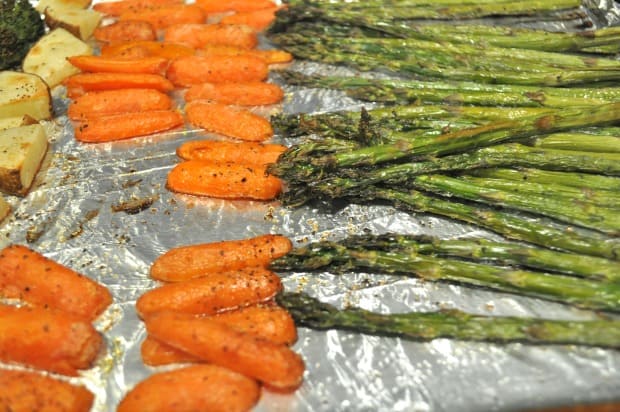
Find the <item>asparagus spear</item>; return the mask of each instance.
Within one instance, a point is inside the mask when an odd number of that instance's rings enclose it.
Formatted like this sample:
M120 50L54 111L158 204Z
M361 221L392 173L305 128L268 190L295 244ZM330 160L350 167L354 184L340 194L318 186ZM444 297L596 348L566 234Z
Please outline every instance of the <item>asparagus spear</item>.
M586 151L606 153L620 153L620 137L614 136L602 136L585 133L557 133L538 139L533 142L533 146L538 147L565 150L574 150L578 146L577 150Z
M548 320L544 319L520 317L498 317L475 315L456 310L445 310L437 312L423 313L380 314L353 307L340 310L307 295L295 293L282 293L275 297L279 304L291 313L297 325L319 330L338 329L373 335L396 337L411 340L421 340L426 341L438 338L453 338L463 340L499 342L525 342L535 344L571 344L612 348L620 348L620 322L612 319L603 319L587 321Z

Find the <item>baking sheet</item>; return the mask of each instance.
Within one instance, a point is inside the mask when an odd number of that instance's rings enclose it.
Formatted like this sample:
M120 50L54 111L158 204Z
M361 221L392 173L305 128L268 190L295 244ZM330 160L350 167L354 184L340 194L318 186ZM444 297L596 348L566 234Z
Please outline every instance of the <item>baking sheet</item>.
M15 213L0 225L0 248L11 243L25 244L53 259L107 285L114 296L114 304L96 325L105 334L107 350L95 367L76 380L85 384L97 395L94 411L112 411L127 390L157 369L143 366L138 349L146 333L133 308L137 297L157 284L148 277L148 269L155 258L170 248L188 244L249 237L265 233L282 233L300 245L312 240L341 238L365 230L437 235L443 237L483 236L493 238L489 233L445 219L422 214L410 215L385 206L345 205L313 205L294 210L281 207L277 202L227 201L174 194L164 189L167 172L178 162L174 149L184 141L213 136L187 126L175 132L114 143L87 145L76 142L65 114L67 102L62 87L54 90L56 119L46 124L51 138L50 152L30 194L25 198L8 197ZM388 411L447 412L516 411L549 405L620 399L620 351L572 346L503 345L439 339L428 342L415 342L336 331L318 332L300 328L295 350L303 356L307 367L303 386L293 394L283 395L265 391L255 411ZM326 273L281 273L286 290L302 290L338 306L349 304L384 313L436 310L442 308L457 308L474 313L586 320L592 314L554 303L483 290L401 277L363 273L337 276ZM362 104L334 91L285 87L286 99L282 105L258 109L261 114L311 112L361 108ZM132 199L153 199L152 205L135 215L113 210L116 205ZM307 72L345 73L349 71L298 61L290 68ZM597 4L607 25L616 15L610 3ZM292 144L285 136L275 136L274 141Z

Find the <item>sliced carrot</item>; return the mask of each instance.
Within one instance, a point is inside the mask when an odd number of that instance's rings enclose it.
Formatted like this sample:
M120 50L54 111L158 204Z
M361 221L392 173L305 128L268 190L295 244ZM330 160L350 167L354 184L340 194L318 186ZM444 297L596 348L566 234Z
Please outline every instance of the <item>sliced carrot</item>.
M177 86L186 87L207 82L215 83L226 82L238 82L261 81L265 80L268 75L268 65L261 59L249 56L230 56L212 57L189 56L182 57L171 62L166 75L169 80Z
M83 72L116 73L154 74L164 74L168 65L168 60L164 58L160 57L126 58L116 57L106 57L91 55L83 55L79 56L71 56L67 58L68 61Z
M194 101L186 104L185 110L188 121L193 125L204 129L211 132L246 141L251 141L258 142L266 140L273 136L273 130L269 120L263 117L246 110L233 107L224 104L201 101Z
M191 4L175 4L165 6L135 10L130 10L122 13L119 17L120 21L128 20L137 21L146 21L150 23L155 30L164 29L172 25L187 23L204 23L207 17L203 10L198 6Z
M250 56L259 58L263 60L268 64L275 64L288 63L293 60L293 55L282 50L272 49L268 49L264 50L260 49L253 49L249 50L231 46L206 44L196 50L196 55L208 57L221 56Z
M143 363L149 366L157 366L168 365L178 363L198 363L202 361L200 359L183 351L169 345L161 342L150 336L148 336L142 343L140 348L141 352L141 356Z
M90 143L108 142L148 135L169 130L182 125L184 121L182 116L179 112L171 110L152 110L154 111L132 112L99 116L85 119L77 124L75 128L75 137L78 141Z
M137 384L121 401L116 411L123 412L202 411L217 412L245 412L251 410L260 397L260 387L255 381L231 370L213 365L193 365L184 368L154 374Z
M0 296L17 299L35 306L56 309L91 321L98 317L112 302L112 296L108 289L93 280L34 251L24 246L18 245L13 245L5 248L0 252Z
M101 47L101 56L108 57L135 57L161 57L172 60L182 57L191 56L195 54L194 49L186 45L168 42L148 41L131 41L122 43Z
M177 4L183 4L185 0L121 0L119 1L106 1L93 5L94 10L109 16L119 16L124 13L130 11L139 11L145 9L151 9L155 7Z
M230 24L243 25L251 27L257 31L262 31L268 28L272 24L276 17L276 12L282 7L274 7L258 10L237 13L223 17L220 22L223 24Z
M89 322L64 312L52 311L40 308L17 307L5 305L0 305L0 361L23 364L48 371L76 377L78 370L90 368L99 353L102 346L102 337Z
M293 390L301 384L305 367L302 358L287 346L256 337L248 333L239 332L228 326L208 318L193 318L171 312L158 312L147 318L145 324L148 333L159 340L195 356L207 362L227 368L258 380L271 387L280 390Z
M197 48L207 45L223 45L236 47L244 49L251 49L257 46L258 42L257 34L249 26L215 24L177 24L167 28L164 35L164 41L178 43L186 44L192 47Z
M206 273L213 273L233 271L249 267L266 267L274 260L285 255L292 250L292 242L285 236L274 234L266 234L250 238L195 244L173 248L158 257L151 266L150 273L151 277L155 279L169 282L182 281L202 276Z
M158 90L163 92L167 92L173 90L174 86L169 80L162 76L154 74L116 73L81 73L69 77L62 83L66 86L68 98L74 98L87 92L131 88L145 88Z
M117 21L109 25L97 27L94 31L93 36L97 41L104 43L117 43L131 41L152 41L157 40L157 34L151 24L145 21L137 21L126 20L122 21Z
M0 369L0 410L5 411L23 412L30 411L69 412L90 412L95 396L85 387L76 385L34 372Z
M284 146L276 144L264 144L252 142L232 142L209 140L199 140L197 141L188 141L177 148L177 155L185 160L201 160L208 161L240 163L256 165L264 165L276 162L278 158L287 148Z
M225 1L219 0L196 0L196 4L203 8L207 13L218 13L230 11L243 12L253 11L267 8L271 8L274 6L274 2L270 0L229 0Z
M181 282L170 283L145 292L136 302L137 313L143 318L147 317L156 312L164 310L172 310L183 313L210 315L223 311L264 302L274 297L283 288L280 279L275 273L263 268L246 268L231 272L205 273L200 277Z
M68 117L73 120L77 120L105 115L116 114L130 112L136 112L158 110L166 110L172 108L172 101L170 97L164 93L153 89L119 89L94 92L89 92L78 97L69 104L67 112Z
M276 84L261 82L246 82L244 83L204 83L191 86L186 92L184 97L186 101L201 100L210 100L216 102L225 104L247 106L276 104L283 100L284 94L282 89Z

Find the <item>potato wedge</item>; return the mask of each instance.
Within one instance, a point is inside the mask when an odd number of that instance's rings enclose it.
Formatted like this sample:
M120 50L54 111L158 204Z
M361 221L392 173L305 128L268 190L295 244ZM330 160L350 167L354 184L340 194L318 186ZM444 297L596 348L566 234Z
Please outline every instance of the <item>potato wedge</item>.
M61 8L70 9L85 9L89 7L91 3L91 0L40 0L35 7L36 10L43 14L48 7L57 9Z
M46 133L42 125L38 124L30 125L7 129L0 132L0 191L10 194L24 196L29 190L36 174L47 151L48 143Z
M90 9L86 9L55 7L46 7L44 14L46 23L51 30L59 27L63 28L82 40L86 40L90 38L102 19L102 14Z
M65 79L74 74L79 73L79 69L76 68L67 61L67 57L79 55L88 55L93 54L93 50L91 46L72 34L68 31L62 28L56 28L44 36L34 45L26 56L23 63L23 68L24 72L37 74L43 78L50 88L57 86Z
M1 223L3 219L7 217L11 210L10 206L6 200L0 195L0 221Z
M38 75L12 71L0 71L0 115L0 119L18 118L26 115L36 120L47 120L52 118L52 101L49 88L45 81Z
M11 128L29 125L38 123L37 120L28 115L20 115L22 116L17 116L0 119L0 131L5 130Z

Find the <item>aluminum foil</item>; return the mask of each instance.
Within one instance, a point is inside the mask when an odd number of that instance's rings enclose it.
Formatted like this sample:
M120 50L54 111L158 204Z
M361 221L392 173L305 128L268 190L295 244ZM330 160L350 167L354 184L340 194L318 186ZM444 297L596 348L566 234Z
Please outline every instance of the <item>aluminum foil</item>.
M97 395L93 411L112 411L126 392L157 369L143 365L138 351L146 332L134 309L135 299L158 284L147 276L152 260L172 247L203 242L244 238L265 233L282 233L300 245L318 239L337 239L366 230L435 235L445 237L494 236L480 229L429 215L403 213L390 207L361 205L316 205L290 210L275 202L229 201L174 194L165 189L166 174L178 161L174 151L183 141L214 136L187 126L174 132L120 142L90 145L75 142L72 126L65 115L67 103L62 87L54 90L55 121L46 123L51 141L50 151L31 191L26 198L8 197L14 213L0 225L0 248L11 243L22 243L108 286L114 296L114 303L96 324L106 337L106 350L95 367L76 378ZM440 339L422 343L336 331L319 332L301 328L294 349L303 356L307 367L303 386L293 394L283 395L264 391L256 412L353 411L477 412L488 411L514 412L542 406L620 399L620 351L564 345L559 346L477 343ZM592 314L554 303L467 287L371 273L335 275L328 273L281 273L286 290L302 290L337 306L354 305L377 312L390 313L456 308L477 314L531 316L561 319L588 319ZM349 99L338 91L312 90L285 86L286 98L281 105L257 109L261 114L333 111L372 106ZM290 68L307 72L349 72L312 63L296 62ZM136 214L119 211L117 206L130 200L151 204ZM593 16L608 16L594 24L609 24L616 14L611 4L604 3ZM293 144L286 136L275 136L274 141Z

